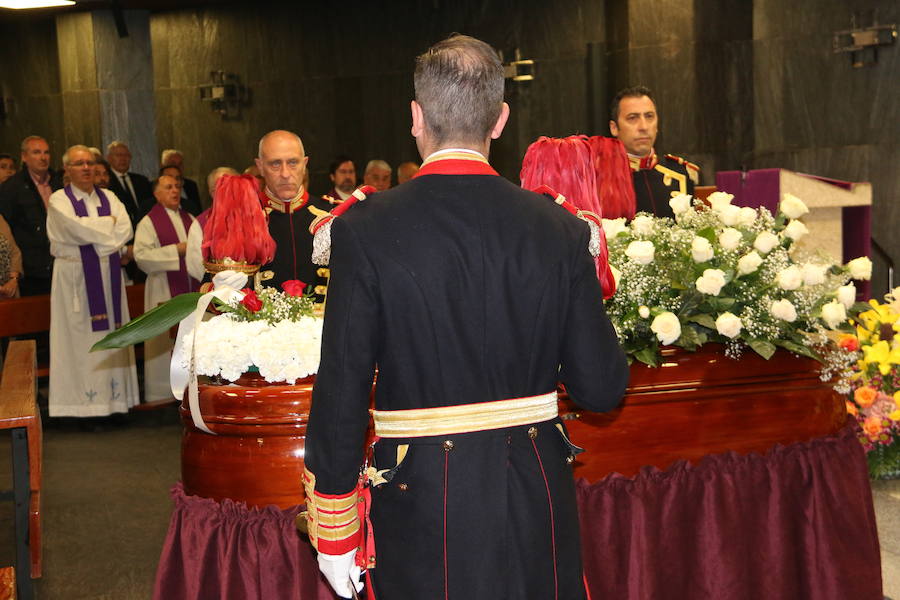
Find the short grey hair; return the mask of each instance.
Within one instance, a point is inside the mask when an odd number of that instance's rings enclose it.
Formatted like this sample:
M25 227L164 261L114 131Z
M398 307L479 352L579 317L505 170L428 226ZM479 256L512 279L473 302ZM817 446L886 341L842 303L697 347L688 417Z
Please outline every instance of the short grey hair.
M63 155L62 160L64 166L68 166L70 157L71 154L76 151L82 151L86 152L92 156L92 159L94 159L93 153L89 147L80 144L76 144L68 148Z
M207 177L206 183L209 195L213 196L215 189L215 184L220 177L224 175L240 175L234 168L224 166L220 166L212 170Z
M373 159L368 162L364 171L364 174L369 173L371 170L376 169L386 170L390 172L392 169L390 165L386 161L379 159Z
M42 141L46 143L46 139L40 136L34 135L29 135L22 140L20 147L21 152L27 152L27 147L30 142L37 141Z
M118 147L123 147L130 152L130 150L126 142L119 140L114 140L107 145L107 155L113 150Z
M166 165L167 160L174 155L184 156L180 150L176 149L164 149L161 154L160 165Z
M504 70L497 52L485 42L468 36L456 34L436 44L417 58L414 76L415 97L424 114L426 127L438 145L449 142L464 143L483 143L490 133L502 111L504 88Z

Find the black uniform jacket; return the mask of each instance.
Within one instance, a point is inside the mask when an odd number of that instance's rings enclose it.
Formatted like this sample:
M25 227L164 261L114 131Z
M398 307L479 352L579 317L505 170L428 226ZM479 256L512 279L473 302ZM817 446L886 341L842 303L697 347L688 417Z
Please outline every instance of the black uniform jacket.
M629 156L632 172L636 201L636 212L646 212L661 217L675 218L669 203L673 194L693 194L698 171L695 165L673 155L665 155L659 159L654 152L648 157L641 159Z
M310 223L319 215L329 212L335 206L322 198L309 195L294 204L293 209L276 210L273 206L285 207L286 204L266 199L270 234L276 243L276 251L272 262L262 267L262 271L272 271L273 277L263 281L263 285L280 289L283 282L289 280L301 280L313 289L317 303L324 300L327 288L328 268L313 264L311 260L313 236L309 231Z
M42 198L29 172L25 168L11 177L0 188L0 212L9 225L16 242L22 253L24 275L26 280L42 280L49 283L52 273L53 258L50 254L49 242L46 231L47 211ZM62 187L61 175L51 172L50 185L54 191ZM48 286L45 293L49 293Z
M135 172L127 172L137 198L133 197L129 190L124 188L117 174L110 170L109 188L124 205L133 225L136 229L137 224L153 207L156 203L153 195L152 186L147 177Z
M436 174L425 166L415 179L358 203L332 222L331 273L320 368L316 381L306 443L306 466L316 477L316 493L345 494L355 486L360 463L374 368L379 368L375 404L381 410L439 407L533 396L554 391L561 379L576 402L589 410L608 411L617 405L627 384L627 363L602 303L602 292L588 248L589 227L546 197L519 188L495 175ZM372 519L377 550L374 587L378 599L449 598L554 598L583 598L577 513L571 467L565 462L570 450L558 428L558 419L537 424L529 437L529 426L437 437L379 440L374 451L377 469L395 466L397 444L412 444L391 481L372 490Z

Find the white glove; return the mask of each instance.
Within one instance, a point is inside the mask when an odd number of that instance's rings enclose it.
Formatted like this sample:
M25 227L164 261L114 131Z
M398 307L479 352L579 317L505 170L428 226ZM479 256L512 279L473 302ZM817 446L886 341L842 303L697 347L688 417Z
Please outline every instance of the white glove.
M229 287L236 290L240 290L246 287L248 279L247 275L233 270L226 270L215 274L212 279L213 287L217 289L223 287Z
M359 593L365 585L359 580L361 573L361 568L355 564L356 549L342 555L331 555L319 553L317 558L320 570L325 576L327 580L337 595L343 598L352 598L352 592L350 588L351 580Z

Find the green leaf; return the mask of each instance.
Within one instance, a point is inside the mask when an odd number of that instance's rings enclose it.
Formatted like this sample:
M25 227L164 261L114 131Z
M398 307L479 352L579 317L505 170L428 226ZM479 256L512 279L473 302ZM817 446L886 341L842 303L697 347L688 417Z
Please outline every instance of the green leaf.
M197 292L180 295L132 320L120 328L110 333L92 347L90 351L127 347L147 340L167 331L194 311L198 300L202 294Z
M690 316L687 320L698 324L711 330L716 330L715 321L710 314L698 314Z
M681 335L674 344L693 352L702 342L698 333L694 327L690 325L685 325L682 330Z
M748 340L747 344L762 357L767 360L769 360L776 350L776 346L770 342L758 339Z
M711 243L716 243L716 234L715 229L711 227L708 227L703 229L696 232L696 236L705 238Z
M775 344L788 350L796 354L821 361L821 358L816 353L806 346L787 340L777 340Z
M654 367L658 366L658 356L656 346L648 346L634 353L635 359L648 365Z

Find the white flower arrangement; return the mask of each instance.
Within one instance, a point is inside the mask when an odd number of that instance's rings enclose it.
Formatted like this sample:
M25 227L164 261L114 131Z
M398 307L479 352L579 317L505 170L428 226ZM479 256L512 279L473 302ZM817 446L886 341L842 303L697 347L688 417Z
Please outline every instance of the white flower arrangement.
M604 222L611 265L617 276L617 292L605 305L627 354L652 366L658 362L660 344L673 344L692 351L705 342L725 342L727 354L735 358L748 346L767 359L780 347L798 354L819 358L816 348L828 330L845 325L848 312L854 304L856 289L849 280L870 278L872 262L863 256L841 267L822 255L794 256L793 244L809 232L799 218L809 211L801 199L786 195L775 217L765 208L756 209L733 206L731 195L716 192L705 202L680 195L670 201L676 220L639 214L629 226L619 220Z
M243 373L256 369L267 382L292 384L317 372L319 366L323 319L313 315L312 299L299 293L289 294L266 288L258 296L248 289L227 304L220 307L224 312L200 323L197 329L183 338L179 353L182 358L182 368L188 369L192 345L196 374L236 381Z

